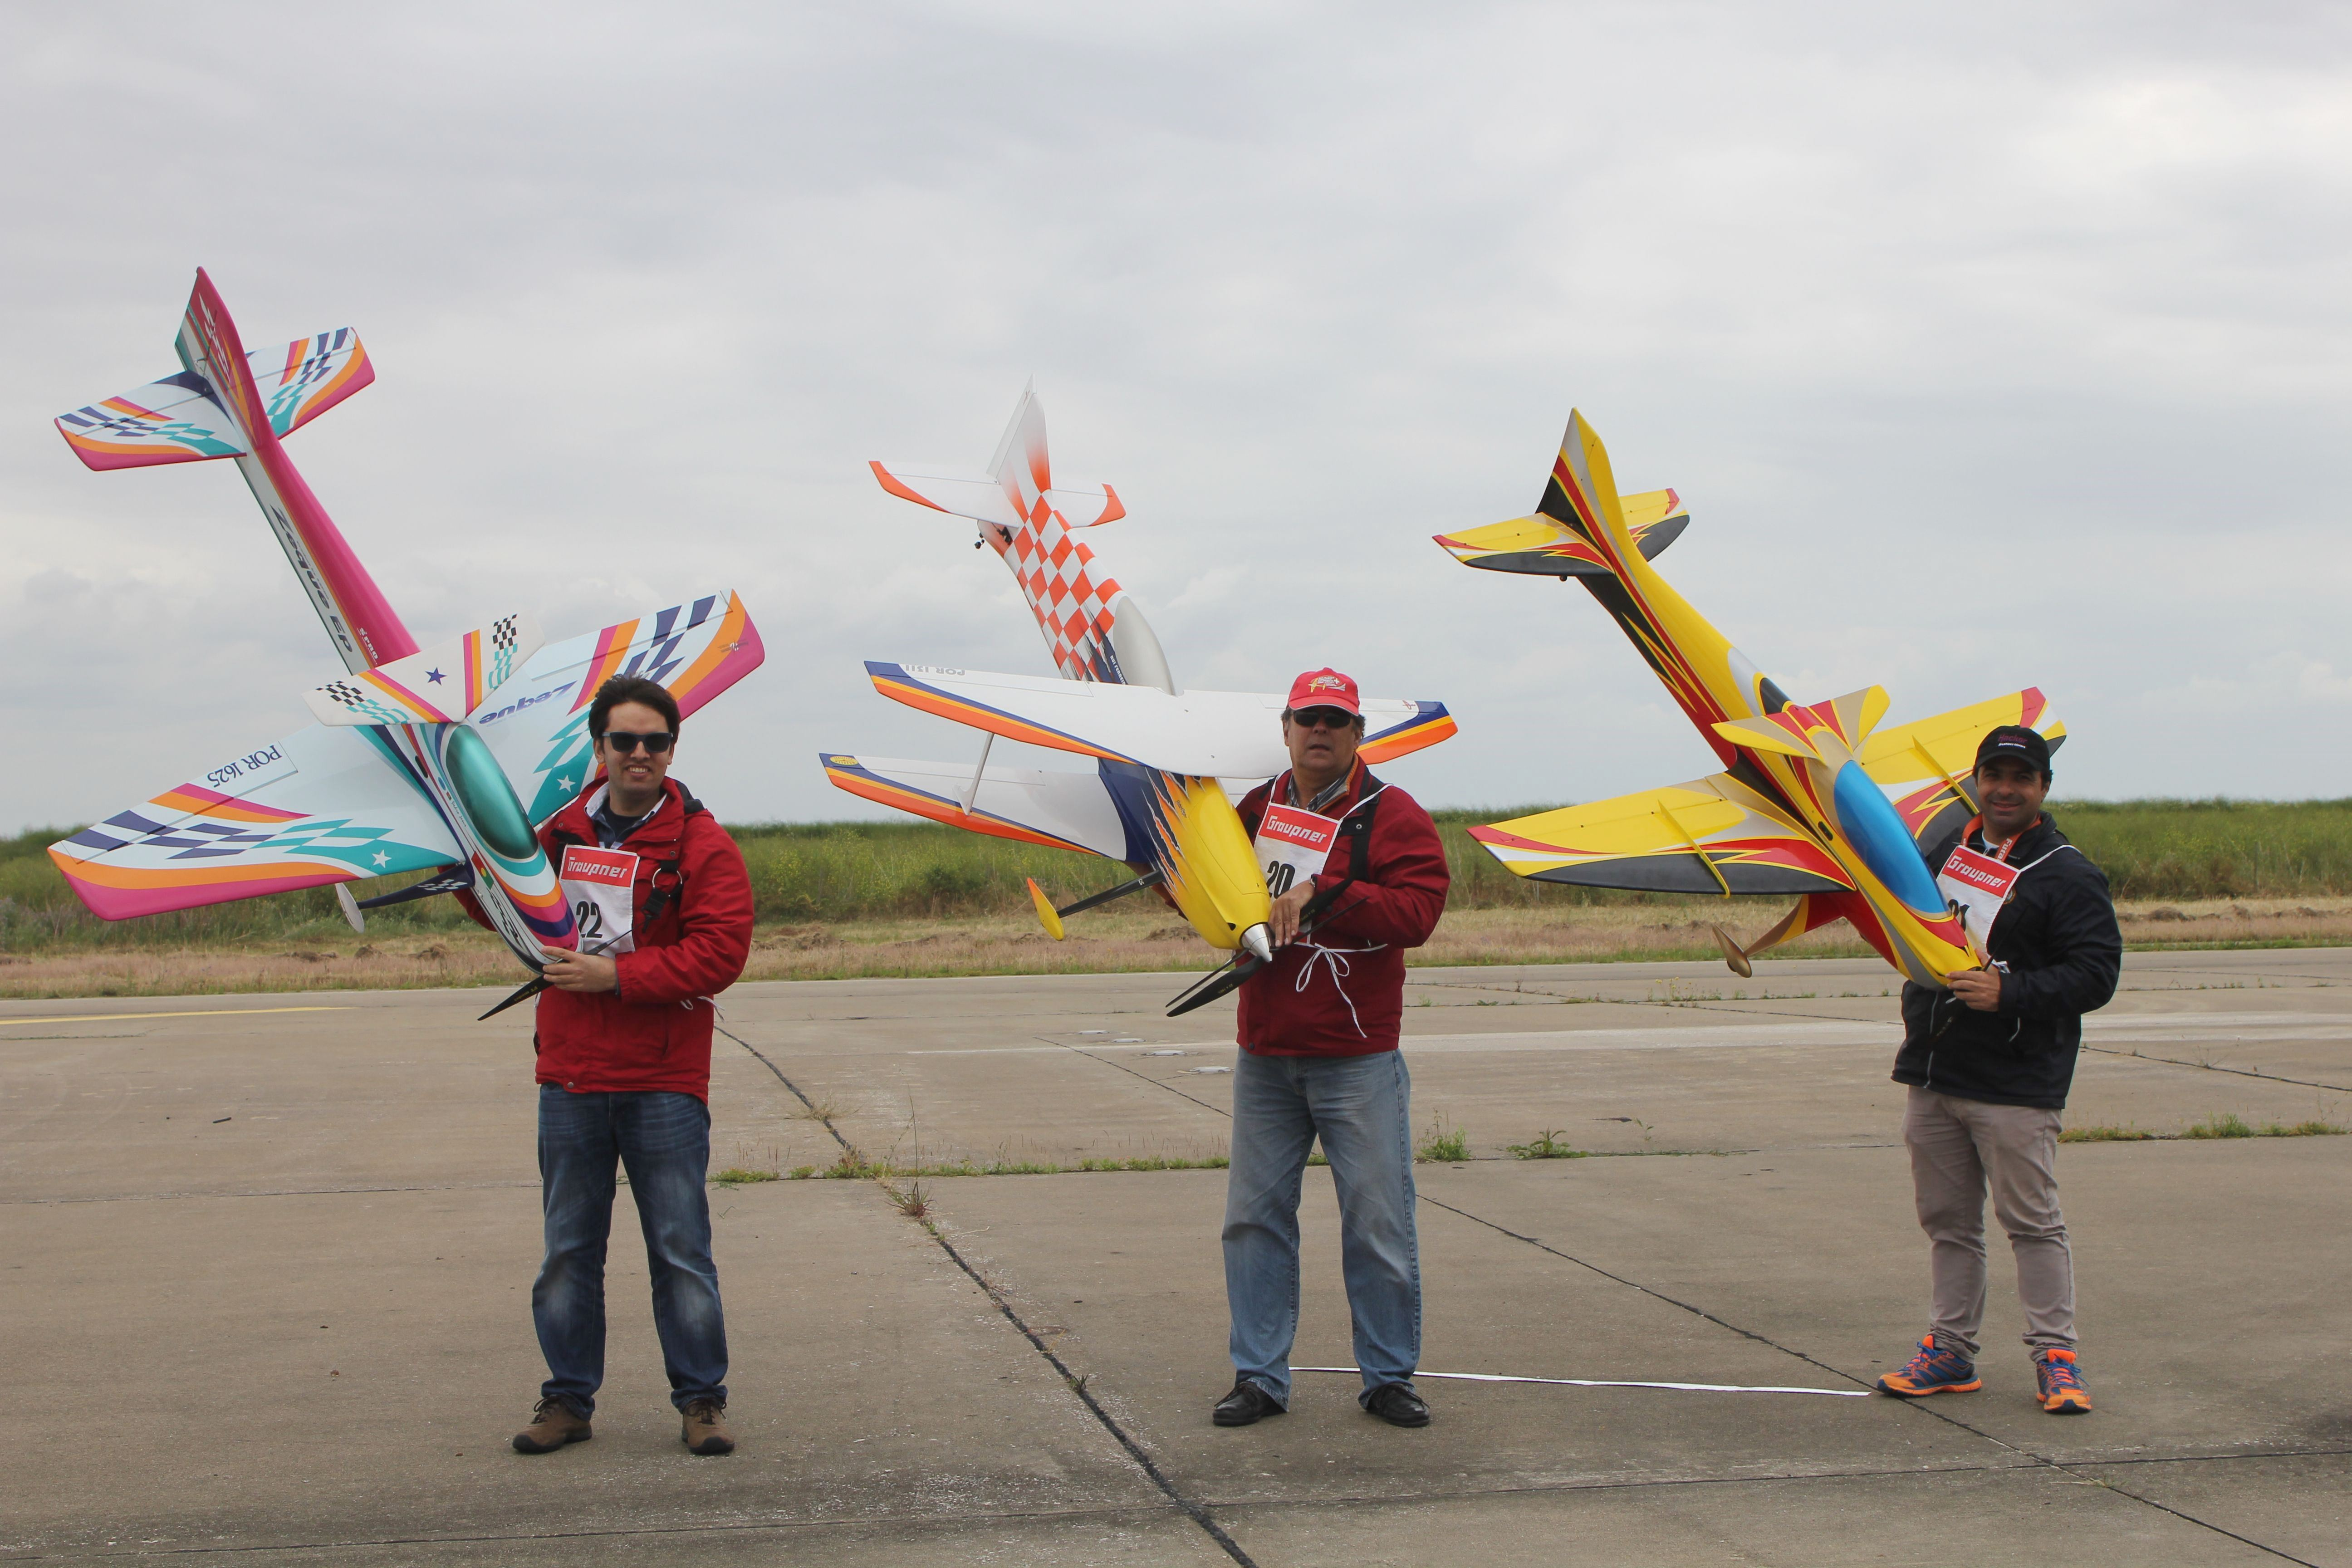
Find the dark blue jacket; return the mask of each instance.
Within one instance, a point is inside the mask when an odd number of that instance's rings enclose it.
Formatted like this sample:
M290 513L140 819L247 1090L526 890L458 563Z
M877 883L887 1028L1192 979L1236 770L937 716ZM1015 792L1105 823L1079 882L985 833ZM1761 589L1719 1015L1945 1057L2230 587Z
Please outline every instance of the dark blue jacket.
M1992 959L2007 963L1998 1012L1976 1012L1946 989L1906 984L1901 997L1906 1035L1892 1074L1895 1081L1974 1100L2063 1110L2079 1054L2082 1015L2105 1005L2117 987L2122 942L2105 876L2085 856L2073 847L2046 815L2022 834L2008 859L2025 869L1992 926L1986 946ZM1931 872L1939 869L1962 837L1957 830L1927 853Z

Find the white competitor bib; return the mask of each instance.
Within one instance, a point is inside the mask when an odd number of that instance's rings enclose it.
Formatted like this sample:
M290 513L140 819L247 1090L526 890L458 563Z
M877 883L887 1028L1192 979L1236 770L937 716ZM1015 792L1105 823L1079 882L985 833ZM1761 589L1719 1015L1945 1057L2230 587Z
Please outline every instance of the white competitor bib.
M1982 959L1994 920L2013 892L2023 868L1985 854L1969 849L1964 843L1953 851L1936 879L1946 898L1962 906L1965 932L1971 949Z
M1255 853L1265 876L1269 896L1280 898L1300 881L1322 873L1336 843L1340 821L1297 807L1269 803L1255 841Z
M561 885L577 926L579 951L584 953L609 956L634 952L634 887L639 857L632 852L572 845L566 847L560 876Z

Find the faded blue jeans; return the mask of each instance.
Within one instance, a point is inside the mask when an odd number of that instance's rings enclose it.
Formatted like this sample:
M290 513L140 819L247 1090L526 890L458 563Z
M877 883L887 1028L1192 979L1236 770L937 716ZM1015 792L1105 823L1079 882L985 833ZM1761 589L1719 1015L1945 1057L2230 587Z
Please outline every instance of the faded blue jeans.
M1421 1333L1421 1301L1410 1121L1410 1079L1401 1051L1347 1058L1264 1057L1244 1049L1235 1065L1232 1156L1223 1240L1231 1321L1230 1352L1237 1373L1286 1405L1290 1394L1290 1359L1299 1310L1298 1209L1305 1163L1318 1134L1332 1173L1340 1208L1342 1270L1352 1319L1354 1352L1366 1395L1385 1384L1410 1381L1417 1365Z
M583 1418L592 1415L604 1370L605 1330L604 1271L616 1190L616 1166L625 1166L646 1247L655 1320L676 1407L706 1396L725 1404L728 1350L711 1246L711 1226L706 1190L709 1126L709 1107L696 1096L668 1091L575 1093L548 1083L540 1086L539 1134L546 1253L532 1292L533 1321L551 1373L541 1395L560 1400Z

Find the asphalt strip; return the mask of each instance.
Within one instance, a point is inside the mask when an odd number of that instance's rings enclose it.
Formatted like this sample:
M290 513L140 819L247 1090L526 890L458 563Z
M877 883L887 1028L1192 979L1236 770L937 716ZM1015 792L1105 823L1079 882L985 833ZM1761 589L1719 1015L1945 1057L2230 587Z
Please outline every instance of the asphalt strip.
M1837 1390L1801 1386L1722 1385L1685 1383L1547 1378L1528 1376L1415 1371L1412 1377L1459 1381L1597 1387L1638 1388L1700 1392L1782 1394L1847 1397L1872 1397L1869 1390ZM1293 1373L1340 1373L1360 1376L1360 1369L1354 1367L1293 1367Z

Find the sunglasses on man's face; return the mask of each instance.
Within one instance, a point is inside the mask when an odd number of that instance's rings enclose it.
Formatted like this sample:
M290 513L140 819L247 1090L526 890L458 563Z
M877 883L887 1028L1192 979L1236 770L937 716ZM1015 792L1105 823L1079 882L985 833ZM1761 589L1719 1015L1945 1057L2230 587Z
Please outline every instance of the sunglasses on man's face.
M671 732L637 733L607 731L601 739L614 753L625 754L634 752L641 744L649 755L660 755L669 751L676 736Z
M1292 716L1294 723L1302 728L1318 728L1336 731L1352 728L1357 717L1337 708L1324 707L1295 711Z

